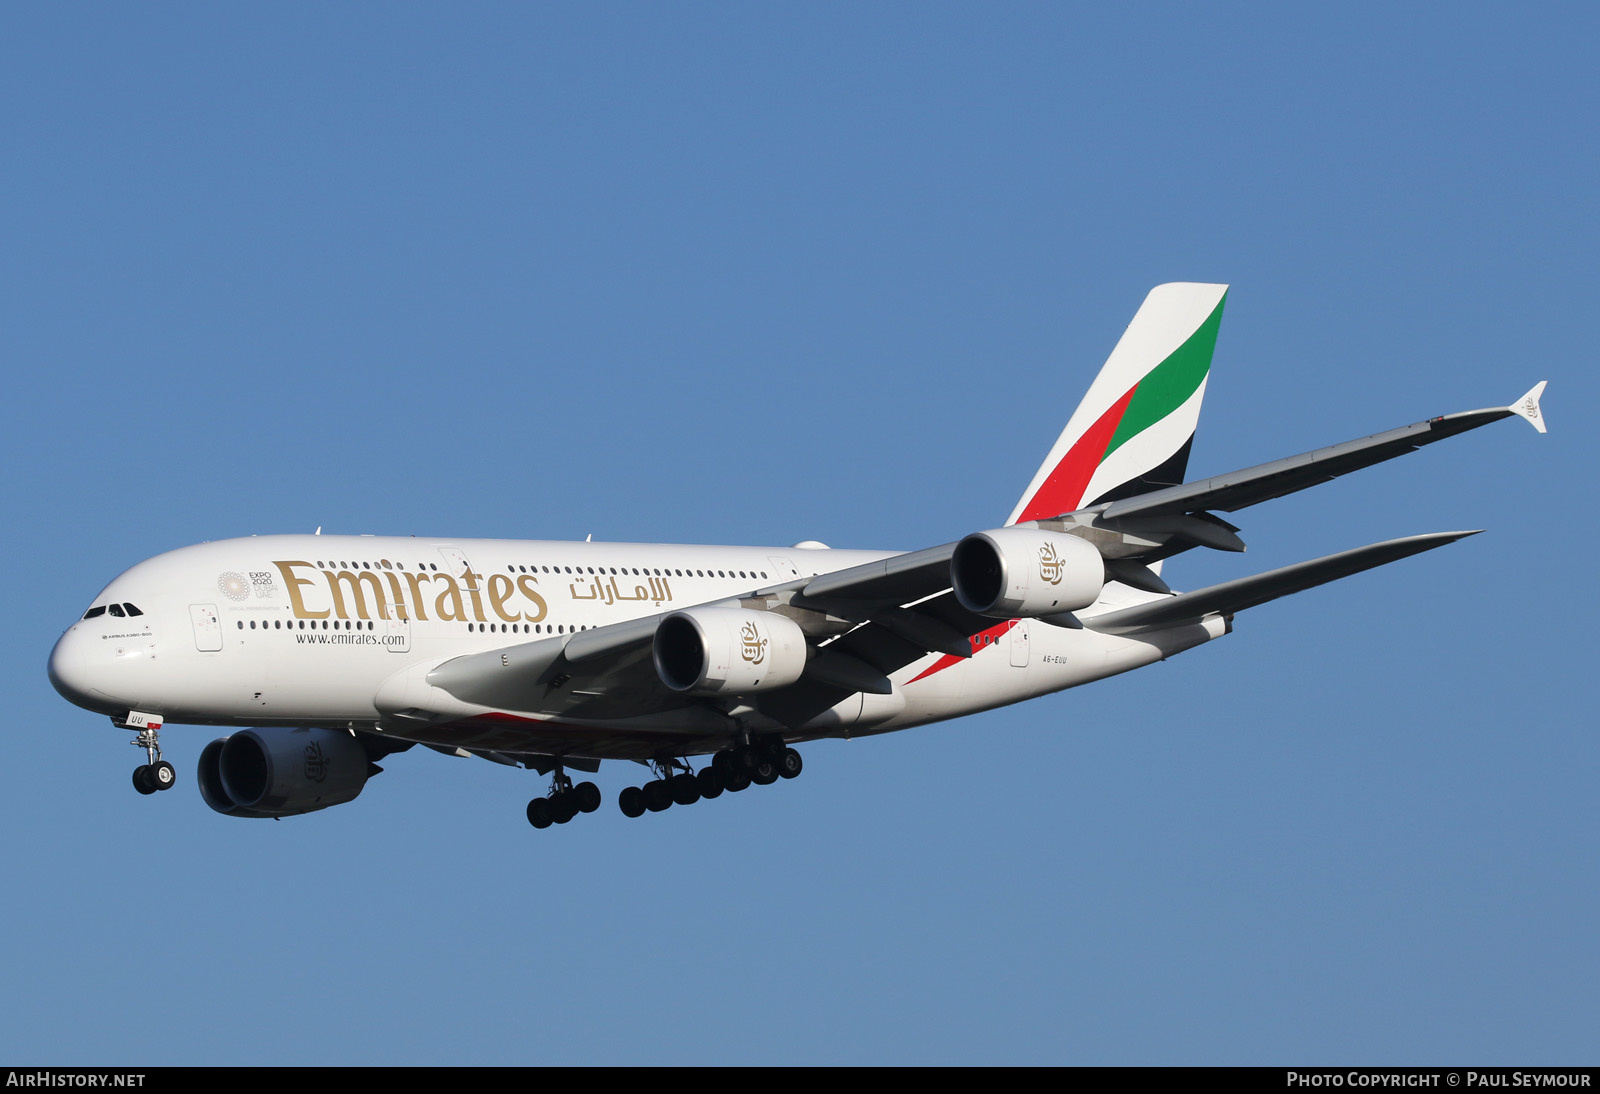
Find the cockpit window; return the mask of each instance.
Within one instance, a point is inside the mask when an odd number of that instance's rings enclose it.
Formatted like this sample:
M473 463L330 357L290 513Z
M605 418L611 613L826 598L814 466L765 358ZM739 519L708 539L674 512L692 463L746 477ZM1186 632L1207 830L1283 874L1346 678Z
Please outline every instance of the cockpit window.
M114 603L108 606L109 613L115 617L123 617L125 614L121 605Z
M144 613L132 603L126 603L122 605L128 616L133 617L140 616Z
M106 610L105 605L98 605L90 608L83 617L86 620L96 618L104 614Z

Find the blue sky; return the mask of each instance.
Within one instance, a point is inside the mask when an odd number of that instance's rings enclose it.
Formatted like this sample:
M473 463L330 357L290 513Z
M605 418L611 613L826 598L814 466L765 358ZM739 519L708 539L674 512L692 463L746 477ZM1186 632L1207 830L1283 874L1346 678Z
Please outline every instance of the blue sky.
M0 442L13 555L6 616L14 761L0 802L5 1060L84 1063L1527 1063L1595 1062L1600 1014L1595 717L1584 684L1592 660L1597 189L1593 7L1137 5L397 5L9 7L0 17L0 329L9 383ZM1172 279L1232 283L1190 474L1217 473L1446 412L1504 403L1546 378L1549 437L1513 420L1242 515L1247 556L1184 555L1167 576L1187 588L1402 534L1481 526L1487 535L1244 614L1230 638L1128 676L1006 710L876 739L810 744L799 781L630 822L613 805L633 771L603 769L601 813L540 833L521 818L535 775L417 751L393 758L354 804L270 825L215 816L194 791L193 763L215 730L175 726L163 735L182 786L150 800L132 793L129 736L54 695L43 668L54 638L121 568L176 545L253 533L308 531L921 548L1001 521L1149 287Z

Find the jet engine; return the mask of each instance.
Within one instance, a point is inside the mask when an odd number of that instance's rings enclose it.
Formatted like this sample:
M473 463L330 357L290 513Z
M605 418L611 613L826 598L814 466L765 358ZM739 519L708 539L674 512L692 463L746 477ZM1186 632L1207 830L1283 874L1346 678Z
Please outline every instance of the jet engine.
M798 680L805 668L809 652L804 635L794 620L771 612L727 607L701 607L673 613L661 621L654 636L653 660L660 679L672 690L700 694L740 694L783 687Z
M268 728L245 730L212 741L202 750L197 779L203 799L213 810L226 815L256 818L295 816L350 801L360 793L373 767L362 744L349 732L314 728Z
M1097 600L1105 583L1104 563L1096 547L1079 537L1027 527L1011 527L971 534L958 543L951 560L951 583L961 605L978 614L996 618L1036 617L1086 608Z

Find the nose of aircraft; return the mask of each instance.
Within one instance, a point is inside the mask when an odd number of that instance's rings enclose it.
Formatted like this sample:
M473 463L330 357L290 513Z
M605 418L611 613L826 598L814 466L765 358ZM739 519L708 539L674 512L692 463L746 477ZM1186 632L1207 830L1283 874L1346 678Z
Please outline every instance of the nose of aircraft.
M48 673L51 683L62 696L76 705L87 706L90 702L89 693L91 689L88 673L83 639L78 625L68 629L55 644L48 661Z
M76 705L90 709L103 709L116 704L116 699L102 690L107 682L101 678L105 673L95 671L92 639L81 624L69 628L55 644L48 661L48 673L51 683L62 696Z

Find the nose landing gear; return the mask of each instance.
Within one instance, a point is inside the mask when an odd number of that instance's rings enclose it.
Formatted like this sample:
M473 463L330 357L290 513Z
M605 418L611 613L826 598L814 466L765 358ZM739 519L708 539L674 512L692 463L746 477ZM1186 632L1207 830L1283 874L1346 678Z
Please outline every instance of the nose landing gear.
M158 735L159 726L145 726L130 743L146 751L148 763L137 767L132 774L133 787L142 795L148 795L171 788L176 782L176 772L171 764L161 759Z

